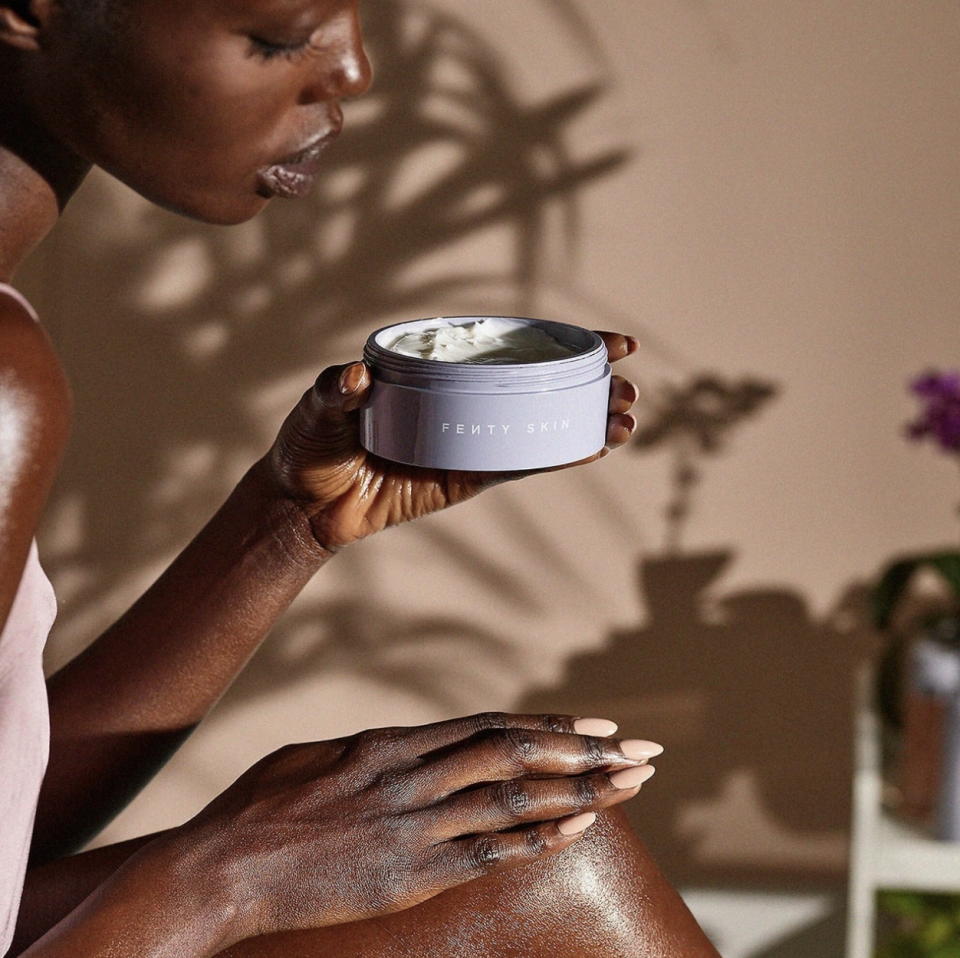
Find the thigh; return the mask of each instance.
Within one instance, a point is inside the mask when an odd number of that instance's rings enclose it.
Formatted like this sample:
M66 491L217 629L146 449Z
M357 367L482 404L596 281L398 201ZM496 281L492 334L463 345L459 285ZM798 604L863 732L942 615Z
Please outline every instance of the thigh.
M687 958L718 958L718 955L618 809L604 812L585 837L572 847L545 862L471 882L403 912L381 918L317 930L266 936L245 941L222 953L221 958L425 958Z

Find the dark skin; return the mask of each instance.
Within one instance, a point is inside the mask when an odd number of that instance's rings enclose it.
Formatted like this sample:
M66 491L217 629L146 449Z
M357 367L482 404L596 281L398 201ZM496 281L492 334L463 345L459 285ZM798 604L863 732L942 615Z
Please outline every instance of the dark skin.
M213 955L230 946L243 955L279 953L289 946L275 936L295 933L304 955L375 954L370 928L385 929L381 952L402 933L415 954L468 954L444 938L464 915L484 916L507 936L516 884L502 884L515 866L536 864L524 881L561 911L576 899L573 849L590 830L591 815L636 795L649 771L650 743L617 740L603 723L551 716L476 716L421 728L376 730L336 741L291 746L263 759L191 821L169 832L71 858L63 858L100 830L152 776L216 702L299 591L340 549L381 530L457 504L515 476L410 469L372 458L358 444L358 413L372 385L367 368L357 362L325 371L288 417L275 443L173 565L122 619L50 680L51 756L36 819L33 855L14 952L32 956ZM7 282L53 224L92 163L100 165L152 200L186 215L221 224L244 222L273 197L302 195L315 174L319 151L340 131L340 102L367 89L371 73L361 44L357 0L117 0L103 17L92 0L0 1L0 279ZM0 438L0 626L6 621L70 428L70 390L49 339L15 299L0 295L0 405L10 425ZM714 954L682 905L617 819L598 830L624 849L617 874L646 901L634 931L643 954ZM628 440L637 388L617 375L611 385L606 453ZM629 337L603 332L612 363L637 348ZM559 872L541 864L567 849ZM590 874L603 873L601 841Z

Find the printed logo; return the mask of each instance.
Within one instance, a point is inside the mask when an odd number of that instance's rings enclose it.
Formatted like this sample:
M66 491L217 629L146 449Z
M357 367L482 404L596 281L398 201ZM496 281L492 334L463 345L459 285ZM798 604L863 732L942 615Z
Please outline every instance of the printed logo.
M570 431L571 425L571 419L554 420L531 422L524 424L489 424L444 422L440 424L441 433L476 438L507 437L519 433L529 435L539 435Z

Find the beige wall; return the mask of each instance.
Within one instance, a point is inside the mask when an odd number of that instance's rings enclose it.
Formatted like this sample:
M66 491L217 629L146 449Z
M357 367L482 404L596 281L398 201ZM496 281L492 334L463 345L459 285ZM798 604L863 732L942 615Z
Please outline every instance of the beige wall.
M700 459L692 509L670 551L664 510L674 492L671 444L626 451L592 468L531 480L352 549L324 570L210 721L105 837L113 839L180 821L266 751L282 743L490 708L545 708L608 715L668 746L657 777L634 804L636 821L677 880L836 881L844 866L849 768L849 672L872 646L859 615L863 586L891 552L956 540L957 471L930 450L909 448L898 432L911 407L903 383L927 364L960 364L960 175L960 7L932 0L779 0L482 0L365 0L380 82L369 102L351 107L352 130L330 155L330 172L308 203L275 203L258 221L232 230L204 228L157 211L100 175L92 178L21 282L44 313L73 371L78 395L77 437L41 542L63 603L49 658L53 668L110 621L186 539L270 438L286 410L324 364L355 357L370 329L399 318L477 310L516 311L634 332L645 344L626 370L642 384L649 418L666 383L679 388L703 373L775 383L777 395L727 433L721 453Z

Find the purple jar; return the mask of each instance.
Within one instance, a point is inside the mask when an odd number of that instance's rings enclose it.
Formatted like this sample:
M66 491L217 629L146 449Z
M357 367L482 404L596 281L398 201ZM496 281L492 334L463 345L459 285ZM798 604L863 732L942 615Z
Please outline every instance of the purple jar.
M369 401L361 411L361 443L371 453L393 461L422 467L475 471L507 471L548 468L593 456L605 446L611 372L605 345L597 333L578 327L544 320L515 317L447 317L409 322L382 328L368 337L363 356L372 372L373 385ZM562 346L560 357L537 361L488 359L454 362L405 355L391 348L412 334L431 334L442 327L468 327L486 320L509 325L521 335L532 326Z

